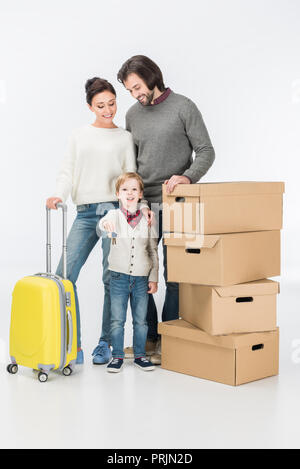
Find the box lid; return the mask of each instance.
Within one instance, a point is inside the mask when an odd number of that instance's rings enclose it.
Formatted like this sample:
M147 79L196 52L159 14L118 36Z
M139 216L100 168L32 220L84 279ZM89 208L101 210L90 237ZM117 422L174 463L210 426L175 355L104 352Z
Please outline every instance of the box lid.
M164 233L164 244L168 246L184 246L187 248L213 248L220 239L222 235L215 235L185 234L174 232L176 233Z
M270 182L240 181L238 182L219 182L209 183L187 184L179 184L176 186L171 194L167 194L165 183L163 186L163 195L167 195L169 197L189 197L196 196L200 197L211 196L242 195L249 194L269 194L284 193L285 189L285 185L284 182Z
M278 294L280 289L278 282L266 279L251 282L225 287L212 287L220 297L243 297L269 295Z
M284 192L284 182L264 182L242 181L240 182L209 183L200 183L200 196L221 195L219 196L232 195L261 194L274 194L279 193L279 194Z
M274 340L274 335L278 335L279 331L279 327L274 331L251 333L235 334L219 336L213 336L188 323L181 319L172 321L162 322L158 324L158 332L163 335L188 340L205 344L227 348L231 349L235 349L247 346L254 346L259 344L263 344L271 340Z

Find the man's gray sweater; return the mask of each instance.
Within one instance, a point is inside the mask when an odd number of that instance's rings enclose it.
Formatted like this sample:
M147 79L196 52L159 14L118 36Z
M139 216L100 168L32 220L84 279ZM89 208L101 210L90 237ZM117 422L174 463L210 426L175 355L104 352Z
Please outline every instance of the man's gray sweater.
M158 104L145 106L138 102L129 109L126 116L126 127L132 134L137 151L137 170L145 183L144 198L150 202L162 203L162 184L173 175L183 175L188 177L192 183L197 183L202 176L204 176L215 160L215 154L206 128L200 112L195 104L188 98L171 91L168 97ZM191 157L195 151L195 160Z

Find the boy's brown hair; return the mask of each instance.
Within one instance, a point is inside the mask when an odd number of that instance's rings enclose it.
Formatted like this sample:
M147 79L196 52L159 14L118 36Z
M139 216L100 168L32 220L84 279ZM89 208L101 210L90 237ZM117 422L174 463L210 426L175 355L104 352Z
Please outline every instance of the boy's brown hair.
M117 194L119 191L120 187L126 180L131 179L135 179L137 180L139 184L140 190L142 193L144 190L144 184L142 178L137 173L133 172L128 172L121 174L117 179L115 184L116 192Z

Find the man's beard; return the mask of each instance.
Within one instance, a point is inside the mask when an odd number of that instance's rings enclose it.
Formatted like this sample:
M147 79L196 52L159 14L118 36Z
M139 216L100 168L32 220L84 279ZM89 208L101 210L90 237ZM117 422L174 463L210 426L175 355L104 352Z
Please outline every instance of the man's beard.
M146 106L150 105L153 99L154 95L154 91L153 91L148 94L144 94L145 98L146 98L145 103L143 103L139 102L143 105Z

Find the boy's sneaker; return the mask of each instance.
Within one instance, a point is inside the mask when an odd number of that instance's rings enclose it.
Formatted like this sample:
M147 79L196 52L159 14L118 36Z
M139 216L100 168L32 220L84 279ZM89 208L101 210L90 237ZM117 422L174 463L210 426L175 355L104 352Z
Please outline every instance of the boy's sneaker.
M158 342L147 339L145 347L145 350L146 356L150 356L156 352L157 344L157 343ZM134 358L134 352L133 347L126 347L124 350L124 358L127 359Z
M113 358L109 364L107 366L107 371L110 372L117 373L121 371L123 363L123 359L119 358Z
M108 344L104 341L100 341L96 348L94 350L92 354L93 358L93 364L98 365L106 364L110 361L112 357L111 350Z
M144 357L139 357L141 358L136 358L134 361L134 365L144 371L151 371L155 369L155 367L148 359Z
M84 363L84 354L82 349L80 348L77 352L76 364L79 365L85 364Z

